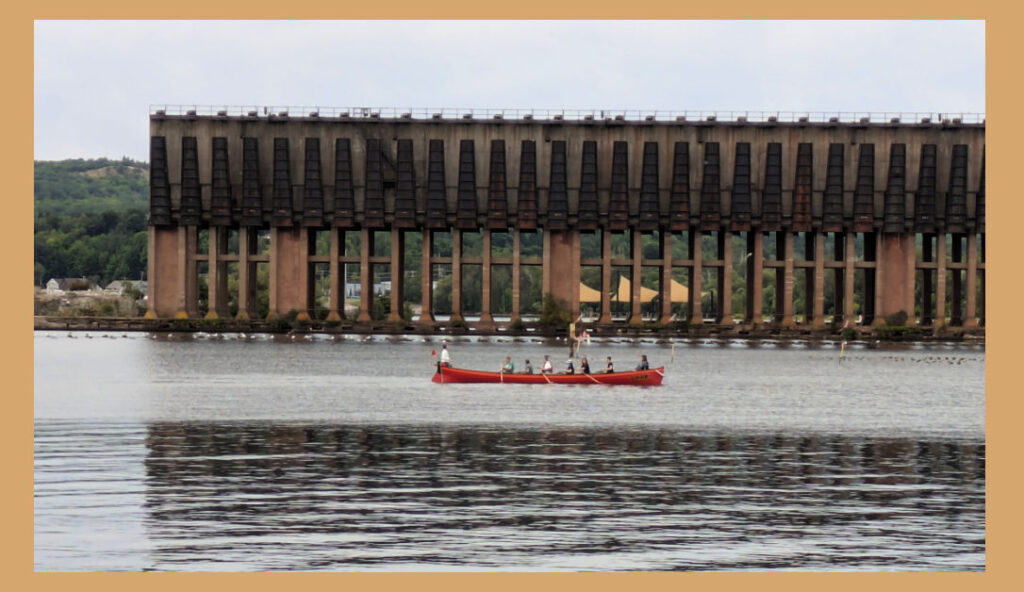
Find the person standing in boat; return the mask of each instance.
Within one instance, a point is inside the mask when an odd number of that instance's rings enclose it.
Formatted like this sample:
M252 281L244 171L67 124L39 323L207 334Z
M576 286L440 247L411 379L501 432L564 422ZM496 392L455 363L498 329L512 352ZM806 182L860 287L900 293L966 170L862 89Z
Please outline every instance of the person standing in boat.
M549 359L549 355L544 355L544 360L541 367L541 374L553 374L553 367Z
M591 370L588 362L587 357L583 356L581 360L581 374L590 374Z
M528 358L525 360L524 369L524 373L527 374L533 374L534 372L533 366L531 364Z
M641 370L650 370L648 360L646 354L642 354L640 363L637 365L636 370L640 371Z
M510 356L506 356L504 364L502 365L501 372L504 373L514 373L514 365L511 360Z
M450 353L446 342L443 342L443 344L440 356L440 364L444 367L451 367Z
M614 368L612 360L610 356L606 357L606 369L605 367L604 373L612 373L614 372Z

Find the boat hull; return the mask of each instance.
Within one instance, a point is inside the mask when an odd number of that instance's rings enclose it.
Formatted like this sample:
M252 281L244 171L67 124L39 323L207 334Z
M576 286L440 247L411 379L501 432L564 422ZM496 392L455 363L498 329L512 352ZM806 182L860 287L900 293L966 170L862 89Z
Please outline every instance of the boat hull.
M517 374L480 371L447 367L433 375L432 381L438 383L541 384L578 384L582 385L593 384L642 386L660 386L664 376L664 367L647 370L610 373L606 374Z

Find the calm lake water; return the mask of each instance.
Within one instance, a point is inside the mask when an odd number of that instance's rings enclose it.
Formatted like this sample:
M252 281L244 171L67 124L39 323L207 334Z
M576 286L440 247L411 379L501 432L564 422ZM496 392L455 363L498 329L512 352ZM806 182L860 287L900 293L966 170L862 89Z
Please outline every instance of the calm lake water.
M629 368L645 353L654 365L667 365L665 386L650 388L532 385L433 385L431 350L440 348L440 339L416 337L285 337L36 332L35 339L35 569L39 571L435 571L800 570L827 571L977 571L985 569L985 506L984 347L964 344L849 348L840 364L838 345L698 340L679 343L595 341L582 354ZM496 370L506 355L538 365L544 353L563 364L568 350L563 342L468 338L451 344L454 365Z

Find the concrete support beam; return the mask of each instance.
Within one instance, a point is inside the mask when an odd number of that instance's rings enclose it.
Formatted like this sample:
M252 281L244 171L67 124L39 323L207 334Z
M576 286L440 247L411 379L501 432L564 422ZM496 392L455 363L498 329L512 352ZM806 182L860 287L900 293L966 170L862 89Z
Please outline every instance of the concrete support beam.
M948 270L952 275L952 284L951 315L950 324L954 326L961 326L963 323L963 270L959 269ZM959 233L952 234L952 248L951 259L953 263L963 263L963 243L964 235Z
M485 328L489 328L493 326L493 319L491 307L491 293L492 289L491 282L491 229L484 228L481 232L482 234L482 297L481 306L480 325Z
M824 311L824 283L825 269L824 265L826 256L825 243L825 233L820 232L816 232L813 237L814 243L814 290L812 327L819 330L825 328Z
M456 228L452 230L452 280L451 303L452 308L451 321L463 320L461 305L462 295L462 265L461 261L462 249L462 231Z
M642 233L634 228L630 232L631 246L630 250L632 259L631 264L631 284L629 324L642 324L643 320L642 316L641 303L642 249Z
M750 320L753 325L759 326L764 324L763 304L763 281L764 259L763 245L764 235L758 231L751 231L748 235L748 251L749 255L748 280L748 289L750 293Z
M403 321L402 312L404 301L403 295L404 289L404 273L403 266L405 249L403 232L399 229L393 227L390 232L391 236L390 279L391 286L390 299L390 311L387 319L392 322L399 322Z
M855 262L856 258L855 247L855 242L856 238L855 233L845 233L844 266L845 277L844 282L843 309L844 320L855 321L856 317L855 312L854 292L855 278Z
M227 228L211 226L208 233L209 250L208 255L208 310L204 318L214 320L227 316L227 283L226 266L221 258L226 249Z
M373 298L373 280L372 269L369 259L371 253L373 249L372 240L372 232L366 228L361 229L360 254L360 280L361 284L360 293L360 310L356 320L359 322L368 322L372 320L371 314Z
M702 233L699 230L690 232L689 243L692 260L690 294L691 309L690 324L697 325L703 324L702 301Z
M803 267L805 296L804 306L802 312L805 325L814 326L814 304L820 292L816 284L816 270L812 267ZM815 237L817 233L811 232L806 232L803 234L805 259L808 261L817 261L817 255L820 251L816 251L816 246Z
M885 316L897 312L889 309L898 305L902 298L897 296L894 303L886 302L886 293L885 289L887 282L886 276L889 266L889 254L886 249L887 244L883 243L883 233L874 233L875 248L874 246L876 266L874 272L873 300L874 317L871 322L872 326L882 326L886 324ZM898 249L893 256L892 266L896 265L904 259ZM865 274L870 274L872 270L867 270ZM872 296L868 293L865 297ZM899 244L898 241L891 241ZM899 272L899 276L904 275Z
M937 266L935 294L935 317L933 322L935 327L942 327L946 326L946 240L944 232L936 234L936 258Z
M338 322L344 317L344 283L342 273L342 266L339 260L342 252L341 238L342 234L338 228L331 228L330 234L329 306L327 321Z
M247 320L253 317L252 310L254 303L252 284L255 278L254 265L249 261L252 253L252 234L249 227L243 226L239 228L239 255L238 272L239 308L236 318L240 320Z
M430 229L423 229L421 247L422 251L421 258L421 311L418 323L422 326L432 327L434 323L434 318L432 312L433 301L432 286L432 266L430 262L430 256L432 248L432 235Z
M972 232L967 235L967 265L966 288L966 312L964 322L964 327L969 328L973 328L978 326L977 310L977 279L978 271L977 234Z
M513 322L521 319L521 300L520 296L521 282L521 244L520 231L517 227L512 230L513 249L512 260L512 306L511 319Z
M158 276L157 269L158 256L157 251L157 235L159 231L153 226L149 226L147 233L147 253L149 254L147 260L147 277L149 289L149 294L147 300L147 310L144 317L148 319L158 318L158 313L157 304L165 290Z
M599 325L610 325L612 321L610 308L611 302L611 231L607 228L602 229L602 263L601 286L601 314L598 321Z
M790 327L794 326L794 256L794 233L786 231L778 233L782 238L782 252L784 263L783 276L781 284L783 289L781 295L777 295L777 297L781 296L782 302L782 314L779 320L782 327Z
M195 256L198 249L198 230L196 226L189 226L179 227L179 260L183 274L180 280L180 285L178 297L178 311L177 316L181 317L194 318L198 316L198 275L197 262Z
M933 315L935 308L933 300L934 289L931 270L925 269L922 274L922 292L921 315L919 322L922 325L929 325L933 323ZM923 234L922 249L922 262L930 262L934 261L933 254L933 242L934 236L930 234Z
M671 232L667 230L663 230L660 234L660 239L661 243L660 248L662 261L660 293L661 303L661 308L660 323L666 324L671 322L672 310L671 294L672 272L672 236Z
M727 231L721 231L719 234L719 252L724 264L721 270L719 278L720 293L719 322L723 325L732 326L732 278L733 274L732 261L733 256L732 233Z

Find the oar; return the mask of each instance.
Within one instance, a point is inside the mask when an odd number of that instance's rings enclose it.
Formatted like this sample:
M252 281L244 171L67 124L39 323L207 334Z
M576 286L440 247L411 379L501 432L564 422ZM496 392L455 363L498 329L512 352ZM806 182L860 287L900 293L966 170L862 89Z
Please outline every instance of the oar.
M595 378L590 374L586 374L587 378L588 377L594 382L598 384L603 384Z
M542 375L549 384L552 383L552 382L548 376L546 375L548 374L541 372Z

